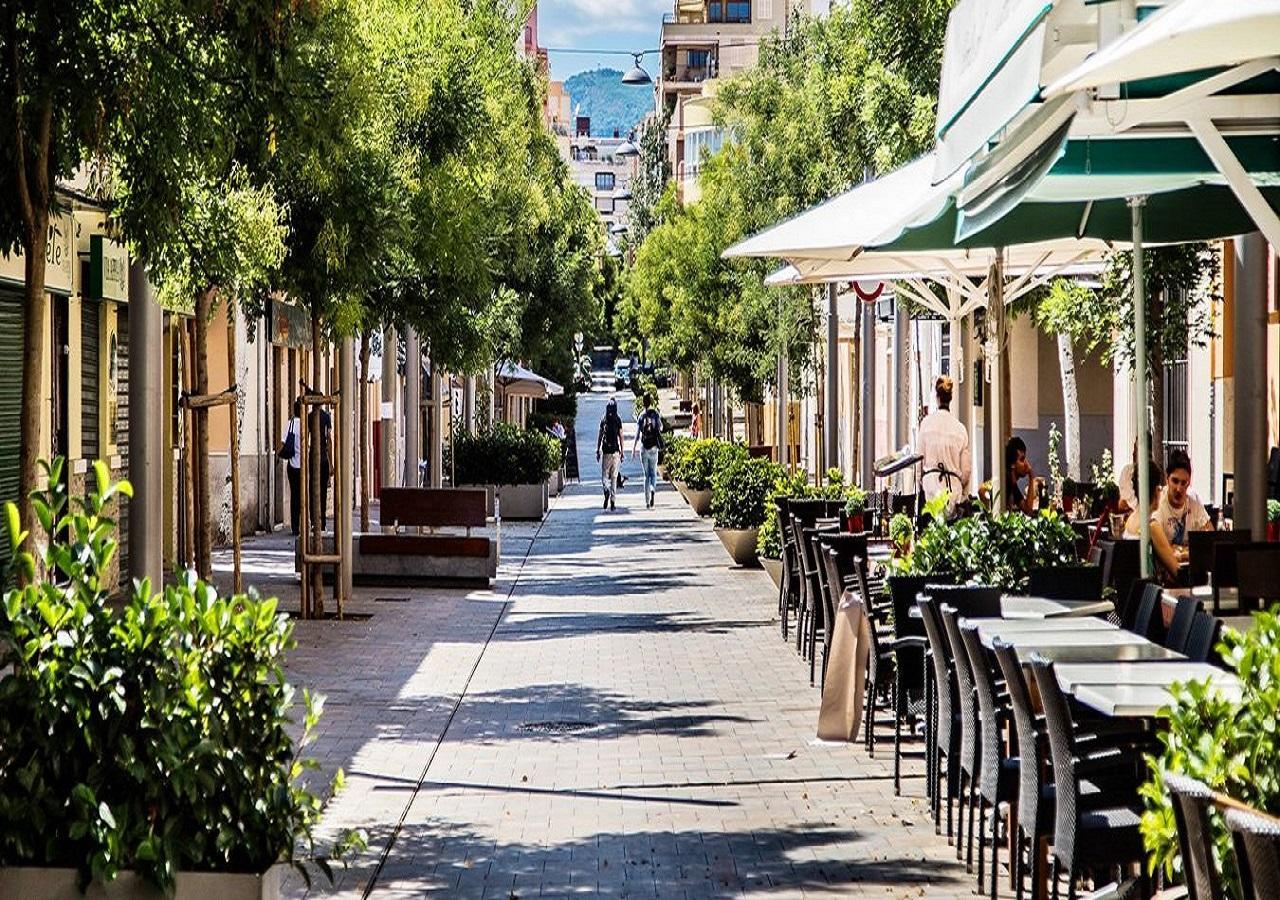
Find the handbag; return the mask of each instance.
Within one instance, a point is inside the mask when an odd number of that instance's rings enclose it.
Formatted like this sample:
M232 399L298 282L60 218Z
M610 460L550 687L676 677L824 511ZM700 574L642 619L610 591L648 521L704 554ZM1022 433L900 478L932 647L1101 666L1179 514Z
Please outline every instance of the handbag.
M291 421L281 447L277 453L277 457L282 460L288 461L294 457L296 450L295 442L296 438Z

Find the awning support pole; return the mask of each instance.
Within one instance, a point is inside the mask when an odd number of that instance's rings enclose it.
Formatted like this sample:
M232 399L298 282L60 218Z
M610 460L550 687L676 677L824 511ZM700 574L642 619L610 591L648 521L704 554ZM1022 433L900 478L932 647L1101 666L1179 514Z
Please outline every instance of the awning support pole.
M1003 362L1002 354L1005 338L1004 267L1003 248L998 248L988 277L989 301L987 307L987 323L988 333L987 348L988 370L990 377L990 389L987 393L986 400L990 410L991 499L993 510L1001 510L1006 502L1005 492L1008 487L1005 483L1006 469L1004 462L1004 434L1007 423L1003 423L1003 399L1001 395Z
M1280 217L1271 207L1239 160L1213 124L1206 116L1187 118L1187 124L1213 163L1226 179L1234 194L1273 247L1280 247Z
M1150 556L1150 507L1151 487L1149 478L1151 453L1148 408L1148 387L1146 323L1146 294L1143 237L1143 215L1146 197L1129 198L1132 228L1134 333L1134 381L1136 396L1135 406L1137 447L1138 500L1140 576L1148 579L1152 573L1152 562Z

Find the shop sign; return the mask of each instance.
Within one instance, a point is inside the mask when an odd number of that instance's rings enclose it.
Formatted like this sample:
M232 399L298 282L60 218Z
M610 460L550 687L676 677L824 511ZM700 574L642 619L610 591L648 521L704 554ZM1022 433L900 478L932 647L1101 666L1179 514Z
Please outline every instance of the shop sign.
M270 304L270 328L272 345L297 349L311 347L311 319L309 311L301 305L273 297Z
M66 214L54 214L50 218L46 257L45 288L49 292L69 295L72 291L76 258L74 225L72 217ZM25 266L24 255L20 251L10 255L0 255L0 281L21 285L25 285Z
M90 237L90 276L89 293L91 297L111 300L123 303L128 301L128 252L126 247L120 242L101 234L95 234Z

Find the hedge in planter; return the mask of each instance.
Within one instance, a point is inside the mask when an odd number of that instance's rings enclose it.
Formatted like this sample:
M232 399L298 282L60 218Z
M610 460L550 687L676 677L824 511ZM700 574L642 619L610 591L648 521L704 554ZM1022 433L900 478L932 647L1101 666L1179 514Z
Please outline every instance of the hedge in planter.
M320 715L321 698L303 693L304 735L297 745L289 733L295 693L283 678L282 655L292 644L292 626L273 601L252 595L224 598L189 574L157 594L146 581L135 587L120 610L109 609L101 578L115 554L114 525L101 511L116 494L132 495L127 482L111 485L104 464L94 465L95 490L69 510L60 459L45 468L50 489L33 497L43 531L60 536L41 551L41 581L31 552L16 553L14 567L25 586L7 592L0 615L0 665L14 669L0 680L0 865L75 868L83 885L131 869L166 890L180 871L263 872L282 860L302 867L294 851L299 841L309 850L322 803L298 781L315 763L298 757ZM13 546L23 548L27 535L18 531L16 508L6 505ZM334 853L362 845L362 836L348 832ZM327 874L328 860L316 860Z
M766 501L768 513L760 528L757 546L758 555L767 559L781 559L782 545L774 503L778 498L815 499L842 499L858 488L844 484L842 473L837 469L828 469L826 481L821 487L810 483L807 473L798 470L792 473L780 468L780 473Z
M760 528L770 516L771 510L766 506L775 484L783 470L768 458L735 458L713 476L713 491L712 510L717 528L742 530Z
M1010 591L1025 590L1030 571L1034 568L1081 565L1075 553L1075 533L1070 524L1050 510L1031 517L1019 512L992 513L983 510L974 515L949 522L941 517L932 518L915 539L914 546L901 569L906 574L953 573L960 582L971 581L1000 586Z
M547 435L533 431L520 429L512 425L500 423L476 433L463 433L455 436L453 450L454 480L457 485L513 485L542 483L559 467L561 456L559 442Z
M713 479L717 471L738 459L746 458L748 454L746 447L740 444L710 438L693 441L684 448L680 470L684 481L689 489L697 491L711 490L713 486Z

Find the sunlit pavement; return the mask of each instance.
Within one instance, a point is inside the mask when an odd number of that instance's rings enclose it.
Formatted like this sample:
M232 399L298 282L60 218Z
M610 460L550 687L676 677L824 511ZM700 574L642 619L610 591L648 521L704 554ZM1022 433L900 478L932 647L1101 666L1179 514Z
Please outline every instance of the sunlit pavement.
M353 896L617 896L840 895L953 897L968 894L973 885L927 817L919 760L910 761L904 798L892 796L892 739L883 740L873 762L860 747L813 745L819 695L808 683L808 668L779 637L774 586L762 571L734 569L707 522L698 520L669 485L661 487L655 509L645 510L638 461L626 462L627 483L616 512L603 511L593 450L605 395L584 396L577 427L584 482L569 487L542 525L504 526L502 574L491 590L360 589L351 609L373 615L362 622L300 622L287 670L292 681L328 695L325 715L312 751L328 772L344 766L348 782L325 811L321 846L343 827L367 828L370 847L330 887L318 880L311 894ZM297 604L285 572L273 588ZM288 895L308 894L300 878L290 878ZM622 401L624 419L630 421L630 397Z

